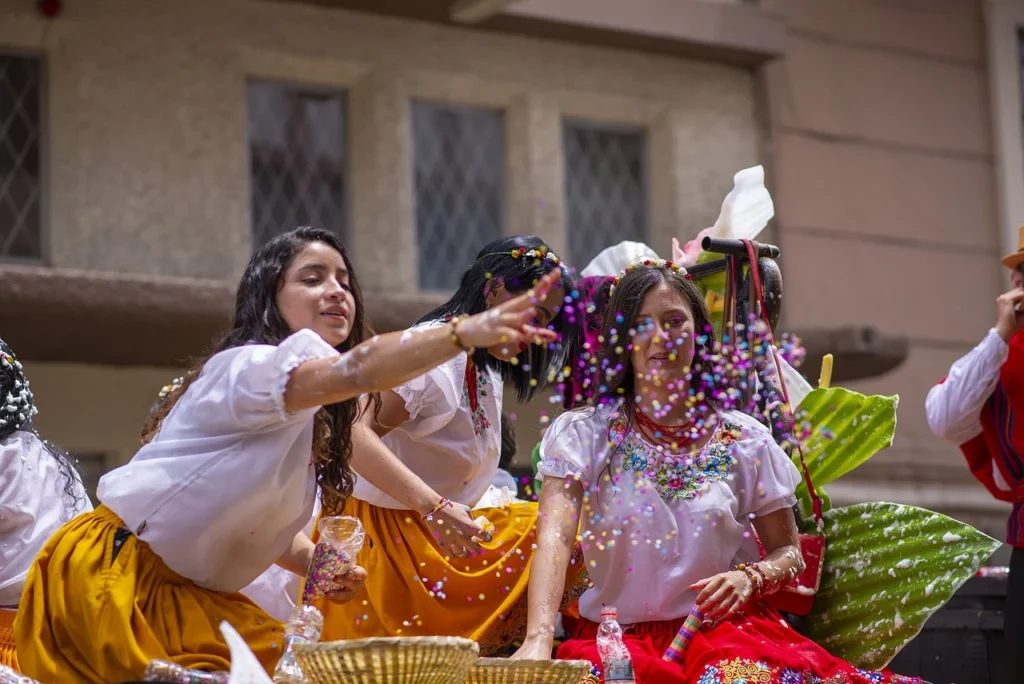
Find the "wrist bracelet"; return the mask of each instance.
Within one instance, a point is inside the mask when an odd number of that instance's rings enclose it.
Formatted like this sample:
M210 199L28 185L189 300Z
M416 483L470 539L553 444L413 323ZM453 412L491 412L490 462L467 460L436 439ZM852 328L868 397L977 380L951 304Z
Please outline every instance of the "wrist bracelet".
M432 510L422 516L422 519L426 521L432 521L434 515L446 507L452 507L452 503L450 499L442 497Z
M466 346L462 341L457 330L457 326L463 319L459 316L455 316L448 321L451 332L451 340L457 347L471 355L475 352L475 348Z

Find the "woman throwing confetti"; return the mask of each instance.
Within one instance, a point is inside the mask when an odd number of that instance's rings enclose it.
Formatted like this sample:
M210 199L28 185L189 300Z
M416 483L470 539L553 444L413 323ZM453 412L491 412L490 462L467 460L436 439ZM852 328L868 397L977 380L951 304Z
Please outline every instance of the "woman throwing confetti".
M82 512L92 511L92 507L80 477L64 453L41 438L32 426L32 419L38 412L23 368L6 342L0 339L0 465L0 593L0 664L17 669L13 625L22 590L32 561L51 535L63 524Z
M228 670L230 653L217 628L224 619L237 629L269 671L280 655L281 625L237 592L275 563L304 574L313 548L302 531L311 516L317 491L325 512L341 511L355 481L349 462L352 446L351 425L358 419L360 396L404 383L469 348L554 340L554 334L528 324L538 315L530 301L543 299L560 274L540 279L537 293L514 298L480 316L452 318L447 324L409 334L370 335L355 273L339 239L329 231L303 227L277 237L253 255L239 286L233 327L214 354L176 388L152 418L147 442L130 463L104 476L98 488L99 508L63 526L39 553L29 574L14 629L23 672L43 682L73 681L105 683L140 679L151 659L169 660L191 669ZM358 567L339 579L343 601L359 586L366 573Z
M815 681L843 684L914 681L896 675L862 672L799 635L762 600L797 575L803 566L792 507L799 473L765 427L747 415L715 405L723 396L714 375L731 376L713 352L708 313L699 291L672 262L649 260L651 265L629 267L615 282L603 328L602 386L591 407L562 414L544 436L538 472L546 480L541 492L537 552L530 581L528 635L516 658L550 659L556 610L563 590L563 579L580 523L583 554L594 586L580 598L582 620L571 639L560 646L557 657L601 663L595 639L603 605L617 607L638 682L716 684ZM694 606L704 618L681 664L666 662L663 655ZM751 532L750 522L767 551L763 562L729 567Z
M531 398L548 376L561 370L567 349L574 345L576 327L571 307L564 304L573 284L565 275L536 304L536 325L558 335L559 344L529 349L514 339L465 351L424 375L382 394L380 410L367 414L354 433L358 481L344 514L360 518L369 538L357 561L374 570L361 601L324 607L324 640L388 636L445 635L463 636L480 642L484 653L496 653L524 635L527 580L534 549L535 503L513 503L506 508L483 508L472 512L488 521L475 540L458 539L436 523L438 514L457 509L474 509L493 483L500 459L502 395L507 382L523 402ZM559 269L559 260L537 236L510 236L485 245L450 300L425 316L413 330L442 330L454 316L479 315L501 306ZM398 498L395 485L376 472L388 461L380 452L389 450L433 491L433 496L412 507Z

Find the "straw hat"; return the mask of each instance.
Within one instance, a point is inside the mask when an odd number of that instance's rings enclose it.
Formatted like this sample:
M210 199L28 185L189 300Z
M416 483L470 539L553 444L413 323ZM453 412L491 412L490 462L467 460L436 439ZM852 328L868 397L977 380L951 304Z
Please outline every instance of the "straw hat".
M1018 244L1018 250L1015 252L1004 256L1001 260L1002 264L1013 271L1024 262L1024 225L1021 225L1019 233Z

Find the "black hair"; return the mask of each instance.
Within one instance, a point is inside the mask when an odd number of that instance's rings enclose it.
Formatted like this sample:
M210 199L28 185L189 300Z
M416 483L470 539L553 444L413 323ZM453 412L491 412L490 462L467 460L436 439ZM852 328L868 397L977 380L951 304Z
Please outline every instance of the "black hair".
M22 365L17 359L12 349L4 340L0 338L0 442L6 441L19 431L31 433L38 438L47 454L55 460L63 483L61 490L65 505L65 515L61 518L66 522L83 509L87 499L82 493L84 489L80 475L65 452L42 438L31 422L34 416L38 413L31 390Z
M442 321L454 316L477 314L487 309L486 298L492 287L499 283L512 294L520 294L534 286L539 279L559 266L563 269L559 284L569 297L574 289L574 281L566 268L554 259L542 256L551 252L543 240L535 236L517 235L500 238L489 243L479 252L475 261L463 274L459 288L449 300L421 318L416 324ZM472 357L475 365L482 369L496 369L504 380L515 387L517 398L520 402L529 401L540 388L560 371L569 355L576 349L580 335L580 327L573 317L568 316L564 305L560 305L549 327L559 334L559 341L547 347L533 345L516 356L516 364L496 358L485 349L477 349ZM537 253L531 257L524 253L531 251Z
M501 449L498 467L503 470L508 470L514 459L517 448L515 430L508 415L502 412L501 417Z
M277 345L292 333L277 306L277 295L281 287L284 274L300 251L311 243L322 242L341 254L349 274L349 283L355 303L352 329L347 339L335 348L342 353L373 337L373 331L365 312L360 288L350 260L340 239L333 232L315 227L299 227L276 237L259 249L252 257L238 286L233 326L217 345L215 350L194 367L181 382L173 386L160 406L151 413L143 432L143 441L148 443L158 431L163 420L198 375L203 365L215 353L248 344L264 344ZM349 400L322 407L316 414L313 448L316 476L324 509L329 515L339 513L354 486L355 476L349 465L352 451L351 427L360 414L360 402L357 397ZM370 395L370 404L379 405L379 395Z

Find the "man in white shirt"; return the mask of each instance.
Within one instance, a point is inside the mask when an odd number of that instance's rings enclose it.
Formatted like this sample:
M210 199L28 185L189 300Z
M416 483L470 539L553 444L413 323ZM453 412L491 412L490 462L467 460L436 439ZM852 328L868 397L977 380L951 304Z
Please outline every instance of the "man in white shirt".
M1006 608L1004 612L1004 647L1011 661L1007 672L1024 672L1024 312L1024 225L1020 229L1019 250L1002 258L1002 264L1011 270L1012 289L997 298L997 315L995 324L978 346L953 364L947 376L929 392L926 401L926 411L930 429L938 436L959 447L966 458L972 474L998 499L1011 503L1013 507L1008 521L1006 542L1012 546ZM1022 419L1021 424L1014 421L1018 411Z

